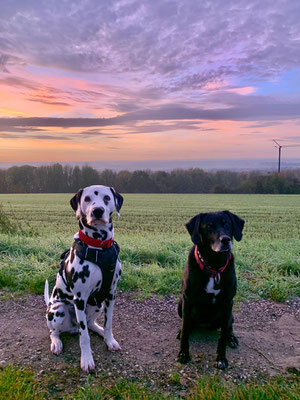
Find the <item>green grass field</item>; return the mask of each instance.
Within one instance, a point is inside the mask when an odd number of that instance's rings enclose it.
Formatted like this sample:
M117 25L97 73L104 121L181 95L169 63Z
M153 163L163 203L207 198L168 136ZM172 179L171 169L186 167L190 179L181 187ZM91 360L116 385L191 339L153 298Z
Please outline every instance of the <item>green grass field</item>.
M126 194L120 218L114 215L115 237L121 247L120 255L124 271L120 285L121 290L137 290L141 295L148 296L154 294L179 294L181 273L187 258L188 251L192 244L184 225L191 217L200 212L228 209L246 220L243 241L234 243L233 251L236 257L236 268L239 281L238 300L253 299L268 297L277 301L282 301L299 294L300 236L300 197L295 195L162 195ZM0 287L20 294L25 292L42 293L44 281L47 277L53 285L59 259L59 255L72 244L73 235L78 228L74 213L69 204L70 194L33 194L28 195L0 195L0 204L6 220L12 227L12 233L6 234L7 228L1 229L0 219Z

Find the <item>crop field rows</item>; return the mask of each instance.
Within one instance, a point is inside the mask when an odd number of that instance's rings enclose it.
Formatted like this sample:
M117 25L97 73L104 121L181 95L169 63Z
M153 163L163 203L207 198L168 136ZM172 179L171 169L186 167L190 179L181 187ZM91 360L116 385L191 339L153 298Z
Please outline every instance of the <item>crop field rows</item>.
M153 294L179 294L181 273L188 251L192 244L184 224L197 213L202 212L228 209L246 220L243 241L234 244L233 250L236 257L236 265L239 282L238 299L256 299L260 297L270 297L275 300L282 301L299 294L300 236L300 198L296 195L164 195L126 194L120 218L114 215L115 237L121 247L120 255L124 272L120 285L122 290L137 290L146 296ZM73 236L78 228L74 213L69 204L72 195L64 194L31 194L29 195L0 195L0 204L5 215L15 227L11 234L0 233L0 285L12 291L42 293L44 278L49 278L53 285L60 254L71 245Z

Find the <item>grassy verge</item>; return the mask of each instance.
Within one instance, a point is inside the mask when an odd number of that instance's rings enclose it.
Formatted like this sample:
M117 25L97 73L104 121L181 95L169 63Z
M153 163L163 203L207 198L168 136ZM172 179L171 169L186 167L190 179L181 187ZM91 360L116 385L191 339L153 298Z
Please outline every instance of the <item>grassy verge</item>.
M207 378L199 380L189 399L192 400L225 400L229 399L236 400L295 400L299 398L299 385L294 381L290 381L280 378L269 379L266 383L234 384L230 382L225 383L218 379Z
M38 377L31 371L27 369L19 369L8 365L7 367L0 369L0 399L11 400L36 400L41 399L86 400L129 400L127 399L140 400L178 399L195 400L225 400L229 399L238 400L295 400L299 399L299 384L295 378L271 378L267 381L258 383L238 383L228 382L221 378L217 377L212 378L206 376L202 377L192 386L188 388L180 384L180 377L174 378L168 381L169 390L167 393L164 389L154 390L147 387L147 382L133 383L125 380L121 380L114 384L110 383L103 378L96 378L88 376L84 385L79 386L72 391L66 381L65 389L69 391L67 393L61 392L61 388L56 388L54 384L48 385L51 380L51 375L44 378ZM165 382L158 383L163 387Z
M234 250L238 280L238 288L237 299L242 301L250 299L269 298L275 301L282 301L300 295L299 284L300 249L297 240L275 240L271 241L249 240L245 239L244 243L236 243ZM120 255L123 268L123 274L119 286L120 290L138 290L144 296L172 294L176 296L180 293L182 270L185 264L188 252L191 245L188 238L183 235L178 235L174 239L171 235L150 234L146 237L141 237L137 240L128 235L121 236L119 242L121 249ZM0 287L5 288L17 293L43 293L44 284L46 277L53 286L58 267L60 254L72 243L72 234L68 238L50 237L29 237L22 235L10 235L0 234Z
M27 369L17 369L11 366L7 366L7 367L0 369L0 400L36 400L46 398L46 393L42 386L38 381L35 376L33 372Z
M121 381L115 385L104 389L92 387L88 383L84 388L80 388L68 399L84 400L88 399L101 400L108 400L112 399L117 400L128 400L126 399L139 400L182 399L191 400L226 400L230 399L235 400L295 400L299 399L298 393L299 387L295 382L287 381L281 378L271 379L267 382L262 384L234 384L216 379L203 377L199 379L194 388L190 389L189 393L183 395L175 394L169 395L159 392L151 392L145 388L125 381Z

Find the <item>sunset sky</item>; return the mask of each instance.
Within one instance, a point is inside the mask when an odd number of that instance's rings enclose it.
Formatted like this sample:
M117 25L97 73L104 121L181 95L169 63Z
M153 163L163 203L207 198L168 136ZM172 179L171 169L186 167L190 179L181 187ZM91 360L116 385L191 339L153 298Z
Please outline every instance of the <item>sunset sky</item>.
M276 139L283 145L300 144L300 0L170 0L12 0L0 1L0 161L5 162L126 160L130 161L157 160L275 158L277 154L271 139ZM283 149L285 158L300 158L300 146Z

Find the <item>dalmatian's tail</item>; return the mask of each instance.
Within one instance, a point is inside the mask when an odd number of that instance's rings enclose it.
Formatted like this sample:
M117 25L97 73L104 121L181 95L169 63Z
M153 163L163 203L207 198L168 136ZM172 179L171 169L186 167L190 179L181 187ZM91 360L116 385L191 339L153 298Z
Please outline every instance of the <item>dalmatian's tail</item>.
M49 296L49 287L48 280L45 281L44 293L44 297L46 305L48 306L50 301Z

